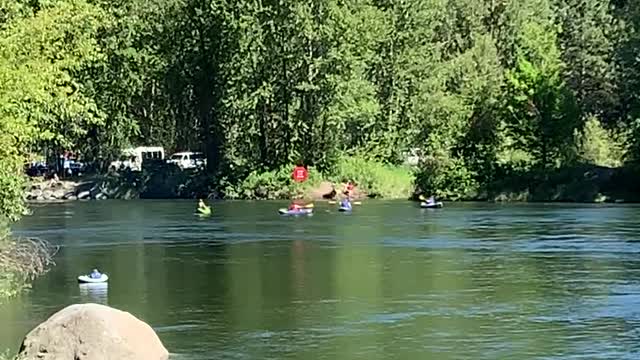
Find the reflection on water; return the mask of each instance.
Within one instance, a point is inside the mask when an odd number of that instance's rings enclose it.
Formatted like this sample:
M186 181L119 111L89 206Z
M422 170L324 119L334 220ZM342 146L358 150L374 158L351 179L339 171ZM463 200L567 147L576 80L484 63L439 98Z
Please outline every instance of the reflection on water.
M79 283L80 295L83 303L93 303L105 305L108 305L108 283Z
M439 211L424 211L407 202L370 202L354 210L350 217L337 214L334 208L317 204L315 217L279 217L275 211L284 204L236 202L216 204L213 216L204 220L193 216L193 204L188 202L115 202L79 203L41 207L17 229L25 234L44 237L62 245L55 269L35 283L34 291L0 307L0 332L0 346L16 349L24 333L51 314L70 303L97 302L128 311L150 323L175 358L190 359L543 359L640 359L640 244L638 219L640 208L629 206L515 205L456 204ZM89 268L98 268L109 273L109 284L76 285L75 276Z

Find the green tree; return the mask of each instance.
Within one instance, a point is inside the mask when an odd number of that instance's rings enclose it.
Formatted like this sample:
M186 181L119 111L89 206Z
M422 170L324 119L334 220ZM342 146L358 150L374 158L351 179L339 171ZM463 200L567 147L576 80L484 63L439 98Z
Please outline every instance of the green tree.
M118 155L121 148L129 145L162 143L170 149L175 147L175 114L171 109L165 78L167 70L167 59L161 51L164 46L167 16L175 2L169 1L146 1L133 0L116 3L105 1L97 1L107 14L101 24L97 40L102 54L101 60L93 63L74 74L75 78L84 85L87 93L105 114L105 123L89 127L89 136L81 151L89 157L109 159Z
M517 67L507 73L506 122L510 133L520 149L529 149L536 160L538 165L542 167L555 166L565 147L570 144L570 136L577 125L577 116L572 93L567 89L560 74L564 66L557 48L555 34L547 25L532 22L524 27L518 54Z
M15 220L25 211L22 203L23 165L30 150L45 147L59 149L74 148L85 134L87 126L102 122L102 114L90 97L85 96L83 87L73 79L72 73L92 62L98 60L100 56L95 39L103 14L99 9L82 1L67 2L59 1L40 8L35 14L26 13L23 17L16 17L5 24L5 28L0 33L0 135L0 181L2 188L0 214L6 219Z
M617 39L618 33L618 21L611 15L611 6L609 1L593 0L558 0L556 6L558 13L558 18L557 22L560 27L558 34L558 41L562 59L566 66L562 69L563 77L575 96L577 105L583 117L590 114L595 115L606 121L615 122L618 115L618 93L617 76L614 59L614 43Z

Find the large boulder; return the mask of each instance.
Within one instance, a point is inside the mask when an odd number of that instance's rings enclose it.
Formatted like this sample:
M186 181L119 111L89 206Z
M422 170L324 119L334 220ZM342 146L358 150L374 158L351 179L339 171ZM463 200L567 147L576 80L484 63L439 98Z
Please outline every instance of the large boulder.
M102 305L94 304L70 305L56 313L29 333L24 340L17 358L19 360L160 360L168 359L168 352L150 326L128 313Z

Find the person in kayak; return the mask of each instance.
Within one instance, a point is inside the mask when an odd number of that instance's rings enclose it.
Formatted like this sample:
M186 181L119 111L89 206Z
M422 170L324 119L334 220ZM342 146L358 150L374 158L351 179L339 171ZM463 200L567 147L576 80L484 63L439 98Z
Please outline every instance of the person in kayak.
M431 196L425 200L426 204L431 205L435 204L436 201L434 196Z
M287 209L297 211L303 209L304 205L301 198L295 198L289 206L289 208Z
M93 279L99 279L103 276L102 275L97 269L93 269L89 277Z
M204 203L203 199L199 199L198 207L198 211L202 212L206 212L209 211L209 207Z
M299 204L294 202L292 203L291 203L288 209L290 210L294 210L297 211L302 209L302 206Z

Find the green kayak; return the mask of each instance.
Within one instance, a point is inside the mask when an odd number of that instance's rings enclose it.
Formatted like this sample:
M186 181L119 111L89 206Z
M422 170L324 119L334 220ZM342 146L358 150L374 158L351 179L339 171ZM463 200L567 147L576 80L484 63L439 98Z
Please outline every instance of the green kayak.
M212 211L210 207L207 207L203 208L198 208L197 211L198 215L205 216L211 215Z

